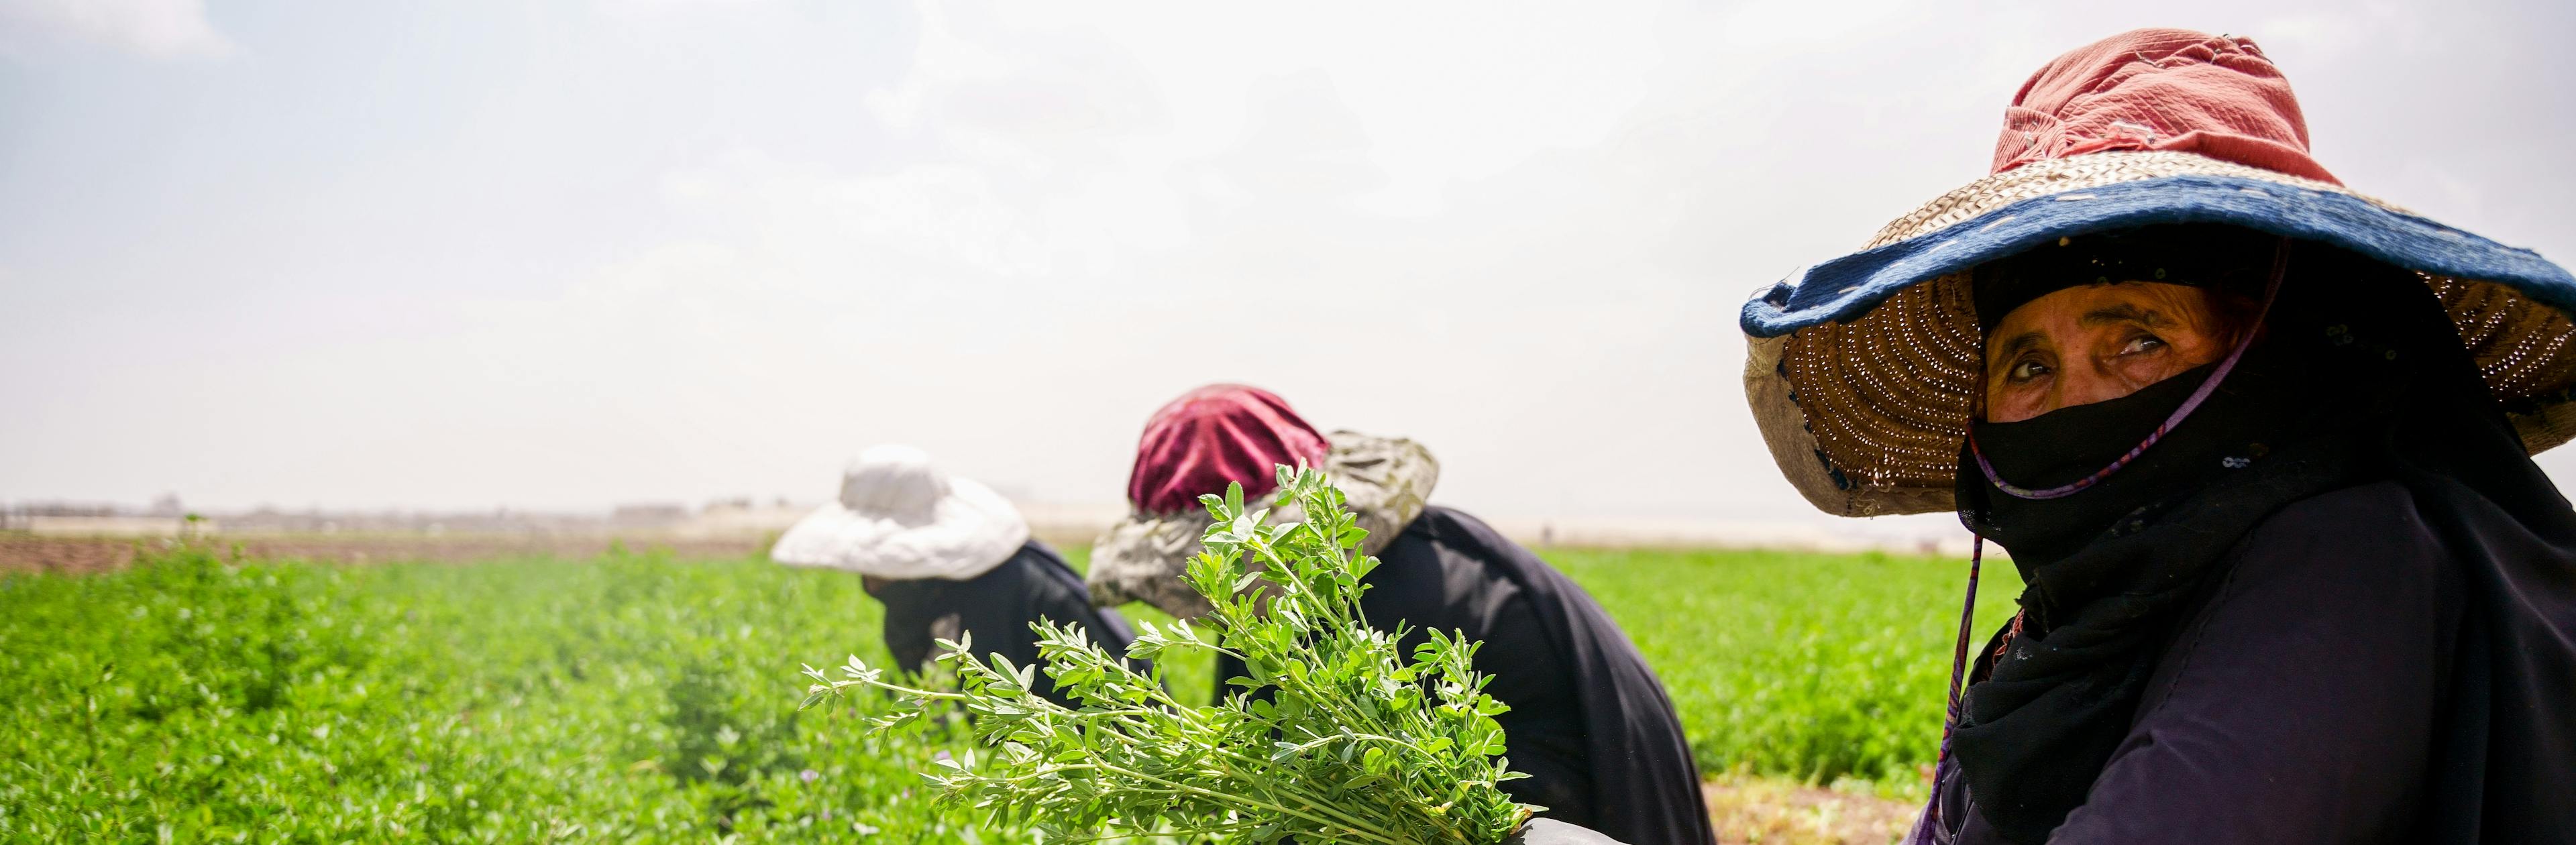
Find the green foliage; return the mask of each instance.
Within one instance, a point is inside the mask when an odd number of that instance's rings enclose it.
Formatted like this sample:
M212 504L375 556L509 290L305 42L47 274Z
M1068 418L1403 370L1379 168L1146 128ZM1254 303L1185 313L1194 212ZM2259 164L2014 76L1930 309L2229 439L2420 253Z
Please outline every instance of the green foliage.
M1060 706L1030 691L1036 667L1017 667L996 653L987 664L972 658L971 643L943 642L943 662L955 665L961 691L943 692L895 684L853 655L838 682L809 666L809 706L855 687L903 694L912 707L876 720L890 732L956 708L965 710L986 752L980 761L950 761L931 776L952 803L987 810L997 822L1031 825L1056 838L1086 841L1119 836L1173 835L1255 842L1450 843L1493 845L1512 833L1534 808L1513 803L1496 785L1510 778L1502 729L1492 717L1509 709L1481 691L1487 679L1470 668L1477 644L1434 630L1408 661L1396 645L1404 631L1372 631L1360 614L1361 580L1378 562L1357 552L1366 533L1344 509L1342 496L1319 471L1279 468L1279 498L1314 518L1291 524L1264 524L1269 511L1246 510L1240 485L1201 500L1215 518L1184 579L1212 604L1213 640L1189 625L1145 626L1126 654L1150 659L1182 649L1217 651L1240 658L1253 676L1229 679L1237 689L1211 707L1187 707L1174 700L1157 678L1135 672L1073 627L1039 625L1039 651L1050 675L1080 706Z
M136 570L93 577L11 576L0 582L0 841L331 842L411 839L448 842L803 840L862 837L890 842L1028 842L1019 830L977 830L969 819L931 807L915 770L960 743L936 730L891 743L871 736L856 719L802 718L778 699L794 689L775 678L784 655L876 641L877 613L853 577L742 561L682 565L654 555L612 555L589 564L531 561L474 566L406 565L354 568L240 562L198 547L148 555Z
M852 651L881 664L878 610L853 577L744 560L677 562L655 554L618 553L585 563L536 560L343 567L241 560L200 547L148 553L136 569L96 576L0 575L0 842L746 841L1031 842L1029 834L938 807L918 772L974 746L962 726L930 722L901 737L878 737L846 713L796 713L778 668L796 655ZM1863 779L1893 791L1916 790L1933 751L1963 561L1775 552L1544 551L1609 609L1667 683L1705 771L1744 770L1814 780ZM1172 648L1156 660L1174 699L1198 707L1211 686L1206 655ZM2003 565L1988 567L1979 633L2002 622L2018 584ZM857 715L891 713L898 701L853 694ZM1168 618L1131 606L1129 618L1167 628Z
M1823 783L1866 781L1881 791L1918 798L1939 737L1943 698L1967 567L1965 560L1876 554L1846 555L1766 551L1565 550L1546 550L1545 557L1584 586L1636 642L1675 700L1698 763L1706 775L1734 771ZM1975 633L1979 642L2010 617L2020 585L2009 562L1990 561L1983 574Z

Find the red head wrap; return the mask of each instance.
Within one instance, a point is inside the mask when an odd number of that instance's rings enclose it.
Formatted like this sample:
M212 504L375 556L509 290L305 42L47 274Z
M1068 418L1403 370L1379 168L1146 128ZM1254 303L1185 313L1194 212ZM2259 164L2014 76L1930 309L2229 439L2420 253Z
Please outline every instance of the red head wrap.
M1329 449L1327 440L1273 393L1246 386L1219 383L1192 390L1164 406L1149 419L1138 447L1128 489L1128 500L1140 511L1159 515L1195 508L1198 495L1222 494L1229 482L1241 483L1247 496L1264 495L1275 490L1274 466L1319 463Z
M2042 68L2021 88L2010 105L1992 164L1997 174L2031 162L2108 151L2181 151L2325 182L2338 181L2311 157L2303 115L2285 78L2250 39L2171 29L2141 29L2112 37L2065 54Z

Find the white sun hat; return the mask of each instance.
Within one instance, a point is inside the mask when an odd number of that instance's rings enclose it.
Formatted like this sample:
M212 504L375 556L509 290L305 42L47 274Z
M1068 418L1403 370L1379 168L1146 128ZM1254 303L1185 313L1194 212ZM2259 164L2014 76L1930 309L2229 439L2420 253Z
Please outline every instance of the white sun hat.
M945 474L924 451L904 445L880 445L867 449L845 470L838 500L824 505L789 529L771 549L772 560L790 566L838 569L891 580L940 579L968 581L1012 558L1030 536L1026 521L1010 502L982 484Z

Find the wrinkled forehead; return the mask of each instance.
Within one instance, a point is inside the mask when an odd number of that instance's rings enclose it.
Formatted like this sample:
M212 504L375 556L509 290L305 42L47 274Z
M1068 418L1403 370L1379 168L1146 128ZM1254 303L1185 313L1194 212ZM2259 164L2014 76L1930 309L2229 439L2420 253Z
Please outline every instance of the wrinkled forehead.
M2225 294L2187 285L2143 281L2118 281L2069 287L2044 294L2016 307L1997 322L1985 337L1988 355L2006 354L2035 340L2077 336L2089 333L2129 328L2171 331L2212 331L2225 321L2216 298Z
M2188 285L2129 280L2075 286L2045 294L2017 307L2006 315L1999 325L2042 319L2067 319L2093 324L2117 318L2163 317L2170 320L2210 314L2218 292Z

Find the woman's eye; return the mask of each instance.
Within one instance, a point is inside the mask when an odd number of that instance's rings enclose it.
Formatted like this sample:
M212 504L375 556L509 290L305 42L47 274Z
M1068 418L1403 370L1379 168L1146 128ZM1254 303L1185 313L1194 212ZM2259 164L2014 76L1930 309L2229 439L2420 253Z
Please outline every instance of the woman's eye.
M2165 348L2167 344L2158 337L2151 335L2139 335L2126 343L2120 350L2120 354L2126 355L2153 351Z
M2016 383L2024 383L2048 373L2049 369L2044 363L2031 359L2025 359L2013 364L2006 372L2006 377L2009 382Z

